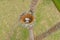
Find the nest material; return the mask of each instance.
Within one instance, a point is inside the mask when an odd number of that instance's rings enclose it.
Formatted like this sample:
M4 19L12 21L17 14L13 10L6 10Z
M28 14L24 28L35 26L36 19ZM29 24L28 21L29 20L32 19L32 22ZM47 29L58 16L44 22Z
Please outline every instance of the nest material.
M25 18L29 18L29 24L33 22L34 20L34 16L28 13L23 15L20 17L21 24L22 23L26 23L26 22Z

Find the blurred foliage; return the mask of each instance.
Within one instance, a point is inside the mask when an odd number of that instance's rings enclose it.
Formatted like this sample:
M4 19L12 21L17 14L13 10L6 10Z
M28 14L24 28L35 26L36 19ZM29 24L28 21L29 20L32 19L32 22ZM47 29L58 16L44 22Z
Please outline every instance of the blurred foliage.
M52 0L59 11L60 11L60 0Z
M27 10L25 11L29 10L29 6L31 2L31 0L0 0L0 40L10 40L8 39L13 40L28 40L29 39L29 35L27 34L29 34L27 29L24 28L20 26L17 26L17 28L16 28L14 32L13 29L15 26L16 25L14 25L17 20L18 22L18 18L21 12L25 12L23 11ZM53 26L56 22L60 21L60 14L56 8L51 0L39 0L39 2L37 3L39 3L37 7L35 12L36 14L36 25L34 25L34 36L40 35L41 33L47 30L52 27L52 24ZM59 39L60 40L59 36L60 38L60 30L59 30L57 31L56 31L54 35L50 35L49 37L46 37L46 40L58 40ZM9 36L12 35L12 36L10 39ZM13 31L13 36L12 33L9 32L12 32ZM58 39L57 37L58 35ZM17 24L17 23L16 22L16 24ZM58 31L59 31L59 32L58 33ZM57 33L56 34L56 32L57 32ZM10 34L9 35L9 33L10 33ZM45 40L45 39L44 38L44 40Z

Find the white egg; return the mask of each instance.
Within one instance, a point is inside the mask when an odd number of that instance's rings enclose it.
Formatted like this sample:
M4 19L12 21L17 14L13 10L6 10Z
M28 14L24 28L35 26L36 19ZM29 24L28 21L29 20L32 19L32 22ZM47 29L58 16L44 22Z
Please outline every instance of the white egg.
M25 18L26 21L24 22L29 23L30 18L29 20L29 18Z
M26 22L27 21L31 20L29 18L25 18Z

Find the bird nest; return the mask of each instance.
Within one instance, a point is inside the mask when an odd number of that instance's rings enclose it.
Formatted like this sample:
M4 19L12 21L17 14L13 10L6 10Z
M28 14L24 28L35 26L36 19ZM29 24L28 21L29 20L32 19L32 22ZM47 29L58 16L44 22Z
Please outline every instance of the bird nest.
M22 15L20 15L20 20L19 20L21 24L26 26L29 25L33 25L33 23L35 19L34 15L33 15L29 12L25 13L22 13Z

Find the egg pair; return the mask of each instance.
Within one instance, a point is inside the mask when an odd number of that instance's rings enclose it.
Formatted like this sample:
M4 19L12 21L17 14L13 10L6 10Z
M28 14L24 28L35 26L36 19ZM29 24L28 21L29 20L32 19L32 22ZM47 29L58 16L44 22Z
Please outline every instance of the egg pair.
M21 24L22 23L24 23L29 24L33 22L34 20L34 16L32 14L28 13L25 14L20 17Z

